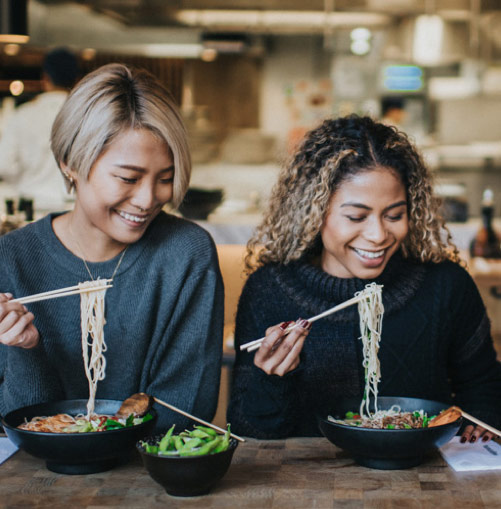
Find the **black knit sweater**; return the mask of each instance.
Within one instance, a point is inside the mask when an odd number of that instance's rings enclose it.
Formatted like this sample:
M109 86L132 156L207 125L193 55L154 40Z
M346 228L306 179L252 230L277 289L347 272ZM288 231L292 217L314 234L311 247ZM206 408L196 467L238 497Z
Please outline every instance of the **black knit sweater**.
M307 262L295 262L286 266L273 264L262 267L249 277L240 299L235 332L236 359L228 418L234 432L259 438L271 438L320 435L315 415L326 415L336 399L350 397L363 398L364 381L358 312L355 305L315 322L304 345L299 367L283 377L268 375L253 364L254 353L241 352L238 345L263 336L267 327L288 320L311 317L352 297L355 292L363 289L369 280L335 278ZM381 366L380 395L416 397L455 404L491 425L501 427L501 364L497 361L490 334L490 325L479 293L469 274L460 265L450 262L435 264L418 264L405 260L397 253L376 282L383 285L383 301L385 309L379 355Z

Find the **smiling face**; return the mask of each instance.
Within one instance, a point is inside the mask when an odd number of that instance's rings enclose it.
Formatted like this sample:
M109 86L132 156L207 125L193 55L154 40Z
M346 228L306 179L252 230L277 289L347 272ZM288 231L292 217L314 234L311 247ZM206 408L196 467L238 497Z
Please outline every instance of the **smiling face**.
M341 184L331 197L328 210L320 231L323 244L321 259L322 269L333 276L344 278L374 279L382 273L391 257L399 248L408 233L408 223L406 190L395 172L386 168L379 167L363 171Z
M76 200L71 219L71 227L78 236L80 245L85 246L85 255L91 258L107 258L96 254L92 257L92 250L109 251L110 255L141 238L148 226L166 203L172 200L174 168L173 157L167 145L150 131L143 129L131 129L120 134L100 156L92 168L87 179L78 176L76 172L66 169L76 181Z

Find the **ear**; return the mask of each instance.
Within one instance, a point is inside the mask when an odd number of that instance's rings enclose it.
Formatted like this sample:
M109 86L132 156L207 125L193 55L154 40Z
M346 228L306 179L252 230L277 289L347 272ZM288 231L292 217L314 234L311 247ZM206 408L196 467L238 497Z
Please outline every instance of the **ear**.
M73 181L77 179L77 175L75 171L70 168L69 166L62 162L59 163L59 164L62 174L63 172L64 177L68 179L68 180L72 179Z
M72 189L76 187L77 175L78 174L68 167L65 163L61 162L60 163L60 168L63 175L65 179L65 184L68 192L69 194L72 190Z

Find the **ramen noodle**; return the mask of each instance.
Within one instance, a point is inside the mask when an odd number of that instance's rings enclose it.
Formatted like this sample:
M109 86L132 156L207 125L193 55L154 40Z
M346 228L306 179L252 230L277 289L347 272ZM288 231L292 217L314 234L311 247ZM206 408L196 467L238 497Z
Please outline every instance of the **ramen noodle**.
M379 346L381 335L384 310L382 299L382 286L375 283L367 284L365 289L355 295L364 295L367 297L358 303L358 308L360 323L360 338L362 342L363 354L363 363L365 379L365 384L364 395L360 407L360 415L364 417L371 417L370 407L371 395L374 399L374 412L378 412L377 404L378 386L381 377L380 372L380 365L378 357Z
M105 299L106 289L92 292L85 292L81 294L81 332L82 352L85 371L89 387L89 399L87 405L87 419L89 420L94 412L96 391L98 382L105 378L105 372L106 362L104 354L106 350L106 345L104 339L105 311ZM95 281L89 281L78 284L79 288L88 288L94 286L99 286L103 284L99 279Z

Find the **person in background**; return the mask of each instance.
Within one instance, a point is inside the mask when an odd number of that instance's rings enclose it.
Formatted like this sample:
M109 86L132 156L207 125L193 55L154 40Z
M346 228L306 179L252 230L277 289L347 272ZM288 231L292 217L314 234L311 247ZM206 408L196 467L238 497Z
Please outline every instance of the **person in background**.
M65 48L56 48L46 54L42 67L42 82L43 92L30 101L18 107L7 123L0 139L0 177L13 187L18 197L25 197L34 200L34 207L38 210L46 211L61 210L69 196L65 192L58 167L50 148L50 134L53 121L79 76L78 60L72 52Z
M438 213L438 203L432 192L431 176L418 152L404 133L366 117L351 116L325 121L322 125L308 133L289 166L282 171L272 193L269 208L248 247L247 264L252 270L240 298L236 320L235 341L236 358L228 416L233 432L263 439L320 435L316 415L327 416L337 398L353 398L362 401L365 385L359 315L355 305L311 323L306 320L349 299L371 282L382 285L384 312L379 354L381 369L380 396L414 397L454 404L497 429L501 423L501 364L496 360L487 313L475 284L460 262L459 255ZM493 433L468 425L463 432L461 441L491 440ZM240 346L267 335L257 352L240 351ZM293 319L299 326L287 335L283 333Z
M89 389L82 356L79 295L23 305L11 301L16 298L75 285L84 281L111 278L113 287L106 290L104 338L107 348L105 378L98 383L96 398L122 400L138 392L145 392L208 421L213 418L217 405L221 367L224 302L224 292L215 245L209 234L196 224L164 211L164 206L178 207L189 185L191 162L186 131L177 106L168 90L150 73L120 64L108 64L87 75L74 88L54 121L51 137L51 146L67 185L75 194L74 209L63 213L52 213L33 223L0 237L0 313L0 415L26 405L57 400L89 398ZM181 430L189 424L188 418L158 406L158 428L163 429L175 423Z
M405 102L403 98L399 97L384 97L381 101L381 122L387 125L394 126L401 129L406 116L405 106Z

